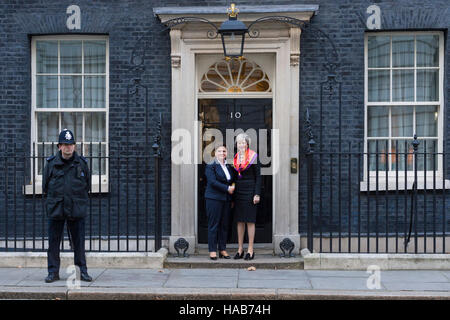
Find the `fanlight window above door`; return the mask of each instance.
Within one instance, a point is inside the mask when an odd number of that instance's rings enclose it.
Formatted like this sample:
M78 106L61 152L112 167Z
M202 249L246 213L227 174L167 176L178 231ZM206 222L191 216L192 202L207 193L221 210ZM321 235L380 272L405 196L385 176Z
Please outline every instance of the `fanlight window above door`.
M232 59L228 61L224 59L215 63L208 70L201 78L199 92L205 93L216 92L228 92L232 93L251 92L272 92L269 79L267 75L259 65L244 58L245 59Z

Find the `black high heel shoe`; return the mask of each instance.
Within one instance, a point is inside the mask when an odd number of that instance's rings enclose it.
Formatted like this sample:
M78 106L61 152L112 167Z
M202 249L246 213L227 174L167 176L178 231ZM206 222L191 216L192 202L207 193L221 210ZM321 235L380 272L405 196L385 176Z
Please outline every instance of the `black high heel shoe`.
M244 257L244 253L243 251L240 255L238 251L234 257L235 260L240 259L242 259Z
M209 258L212 260L217 260L217 256L214 256L214 257L210 255Z
M254 251L252 255L251 256L248 252L246 255L244 259L245 260L253 260L254 258L254 254L255 256Z
M226 256L222 254L219 252L219 258L230 259L232 258L228 255L226 255Z

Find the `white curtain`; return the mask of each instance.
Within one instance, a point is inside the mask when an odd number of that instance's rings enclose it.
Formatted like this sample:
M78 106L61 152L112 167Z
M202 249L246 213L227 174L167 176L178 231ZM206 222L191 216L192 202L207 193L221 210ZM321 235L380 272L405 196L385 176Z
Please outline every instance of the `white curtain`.
M391 107L391 122L392 126L391 131L391 137L412 137L414 133L413 132L413 114L414 108L409 106L403 106L401 107Z
M82 94L84 89L84 108L106 108L106 41L102 40L88 41L36 41L36 108L57 108L59 98L61 108L82 108ZM89 113L85 112L36 112L37 122L38 142L57 142L59 131L65 128L70 129L74 133L78 148L82 141L85 145L84 155L97 157L101 151L102 156L106 156L106 112ZM56 151L49 145L38 144L37 149L39 156L50 156ZM60 90L58 93L58 43L60 52ZM93 173L99 173L99 160L93 162ZM105 162L103 158L101 173L105 173ZM42 75L42 73L49 74L55 75ZM82 88L82 80L84 80L84 85ZM98 142L103 142L100 147ZM84 59L84 71L82 64ZM93 143L91 148L89 142Z
M85 108L105 108L105 95L106 91L105 84L105 76L84 76L84 104Z
M82 81L81 76L61 76L60 82L61 92L61 108L82 108L81 98L82 100L81 83Z
M36 81L36 108L57 108L58 104L58 80L56 75L58 71L58 41L36 41L36 70L37 74ZM55 76L43 75L44 74L55 74Z
M381 140L370 140L368 144L368 151L370 155L369 158L369 170L372 171L376 171L378 168L378 171L385 171L387 162L385 153L386 153L388 145L388 140L383 140L379 139ZM377 162L377 153L378 155L378 165Z
M426 102L439 101L439 37L435 35L395 35L391 36L368 36L368 102L381 102L390 101L390 91L392 95L392 102ZM423 170L427 166L426 170L432 170L435 163L436 163L432 153L437 151L437 122L439 106L415 106L411 104L410 106L368 106L368 137L411 137L416 132L420 140L419 152L427 152L426 163L423 154L418 160L418 169ZM399 155L398 159L391 155L393 169L405 170L405 162L408 171L413 169L412 156ZM389 140L390 152L412 152L410 140ZM368 151L372 153L386 151L385 140L378 139L378 151L374 140L368 141ZM370 170L375 170L376 158L373 154L370 158ZM380 155L378 170L384 170L384 157ZM387 125L391 123L390 136ZM424 137L431 138L425 142ZM416 87L413 86L416 79ZM414 125L414 115L416 120Z
M368 137L389 137L389 130L388 126L389 122L389 108L380 106L371 106L368 110Z
M105 108L105 97L106 89L105 85L106 77L103 75L106 71L106 41L84 41L83 45L84 53L84 71L85 75L84 82L84 104L85 108Z
M82 51L81 53L82 45L82 41L60 41L60 69L61 73L74 73L81 74L82 70Z
M369 102L390 101L390 70L389 72L390 64L390 36L370 36L368 39L368 68L383 68L385 69L369 70L368 75L368 86L369 90L368 99Z
M437 129L438 106L416 106L416 129L418 137L437 137L438 134Z
M417 101L438 101L439 99L438 87L439 79L439 70L421 69L417 69Z

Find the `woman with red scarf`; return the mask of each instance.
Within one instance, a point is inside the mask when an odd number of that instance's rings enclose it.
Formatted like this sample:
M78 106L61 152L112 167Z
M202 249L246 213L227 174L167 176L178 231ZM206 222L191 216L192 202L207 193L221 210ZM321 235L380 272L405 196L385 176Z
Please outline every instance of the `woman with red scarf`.
M255 152L249 148L250 144L250 138L245 134L239 134L236 139L237 147L238 151L234 158L233 166L237 174L235 186L234 200L235 206L235 218L237 222L238 243L239 247L234 259L242 259L244 255L243 243L244 241L245 225L247 225L247 230L249 243L245 260L252 260L254 257L254 248L253 248L255 233L255 228L257 209L257 205L260 201L261 187L261 183L260 166Z

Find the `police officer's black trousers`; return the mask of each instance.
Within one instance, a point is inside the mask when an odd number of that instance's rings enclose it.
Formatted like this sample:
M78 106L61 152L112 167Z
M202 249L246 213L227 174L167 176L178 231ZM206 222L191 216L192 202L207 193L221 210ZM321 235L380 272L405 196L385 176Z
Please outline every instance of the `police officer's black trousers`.
M60 263L60 246L65 223L67 221L68 230L69 230L74 252L74 264L80 268L80 272L87 272L87 268L85 254L85 223L84 219L70 220L56 220L49 219L49 247L47 252L48 254L48 273L59 273Z

